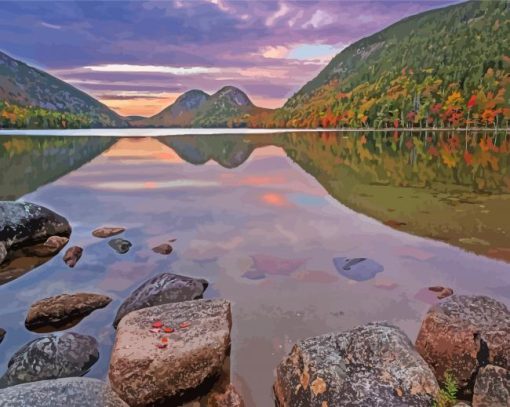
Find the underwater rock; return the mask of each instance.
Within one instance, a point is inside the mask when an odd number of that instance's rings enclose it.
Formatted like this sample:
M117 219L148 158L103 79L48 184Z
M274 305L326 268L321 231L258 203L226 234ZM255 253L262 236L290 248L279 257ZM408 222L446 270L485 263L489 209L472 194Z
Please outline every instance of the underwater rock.
M340 274L352 280L359 281L365 281L374 278L376 274L382 272L384 269L382 265L370 259L364 258L356 258L338 257L333 259L334 266Z
M124 254L127 253L132 246L131 242L128 241L124 239L118 238L114 238L116 239L113 239L108 242L109 246L113 248L116 252L120 254Z
M168 255L172 253L173 249L171 245L167 243L163 243L151 249L156 253L166 255Z
M438 286L434 286L432 287L428 287L429 291L436 293L436 297L439 299L443 299L453 295L453 289L446 287Z
M71 246L66 252L63 258L64 262L70 267L73 268L82 256L83 250L81 247L77 246Z

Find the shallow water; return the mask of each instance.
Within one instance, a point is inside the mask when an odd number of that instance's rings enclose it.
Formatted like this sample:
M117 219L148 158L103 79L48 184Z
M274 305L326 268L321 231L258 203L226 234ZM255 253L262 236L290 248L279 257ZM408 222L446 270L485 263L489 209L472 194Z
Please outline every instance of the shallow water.
M151 276L164 271L205 278L211 283L204 297L225 297L233 303L233 321L231 365L232 379L250 406L271 406L275 366L298 339L348 328L374 320L389 320L402 328L414 340L423 314L436 299L426 287L440 285L451 287L458 294L485 294L510 304L510 266L505 262L477 255L446 243L420 237L392 228L360 212L385 220L370 206L388 209L385 201L377 195L381 187L398 189L380 195L397 194L398 201L407 200L407 206L390 211L388 220L404 218L411 205L419 206L423 193L437 201L437 184L416 184L412 171L399 182L373 182L374 170L366 163L377 162L377 157L362 161L356 148L358 135L347 136L322 134L213 136L182 136L158 138L83 138L73 139L14 137L0 139L0 167L12 170L0 177L0 195L6 199L21 199L47 206L68 218L74 228L69 245L82 245L85 254L74 269L67 268L60 255L20 277L0 286L0 326L8 331L0 350L0 368L3 372L11 355L24 343L39 335L25 330L24 321L28 307L35 300L65 292L91 292L107 294L114 300L107 308L96 311L69 330L95 336L101 344L101 358L87 376L105 378L114 335L111 324L119 304L136 287ZM470 200L491 198L503 203L506 196L506 161L500 163L490 192L464 185L461 176L453 189L444 168L436 168L433 179L444 177L441 188L448 197L469 195ZM103 240L92 237L90 231L102 225L124 226L128 230L121 236L134 244L127 254L119 255ZM333 258L368 258L372 263L369 272L361 270L362 280L336 269ZM156 255L150 248L176 237L171 256ZM382 149L374 149L383 163L391 154ZM349 139L354 143L350 162L346 162ZM357 212L340 203L366 208ZM374 194L368 203L358 200L365 195ZM473 204L455 203L453 211ZM378 181L383 180L386 170L376 176ZM474 237L468 227L466 239ZM353 188L354 181L365 189ZM370 136L361 146L371 144Z

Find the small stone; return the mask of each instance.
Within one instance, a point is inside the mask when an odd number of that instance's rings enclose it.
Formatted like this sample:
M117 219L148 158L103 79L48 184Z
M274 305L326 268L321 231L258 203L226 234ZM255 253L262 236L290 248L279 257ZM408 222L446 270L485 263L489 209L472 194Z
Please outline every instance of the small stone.
M83 250L81 247L77 246L73 246L68 249L64 255L63 259L64 261L69 267L73 268L82 256Z
M2 342L6 334L6 331L4 329L0 328L0 343Z
M493 365L488 365L479 369L474 387L473 398L473 407L510 407L510 371Z
M132 246L131 242L128 241L124 239L118 238L114 238L116 239L113 239L108 242L109 246L113 248L116 252L120 254L124 254L127 253Z
M207 403L207 407L244 407L245 404L241 396L232 384L229 384L224 391L215 391L211 393L208 399Z
M385 269L382 265L368 258L354 258L338 257L333 259L334 266L341 275L355 281L365 281L374 278L376 274L381 272Z
M25 248L25 254L41 257L47 257L52 256L56 254L67 244L69 240L67 237L55 236L51 236L42 244L37 245Z
M124 232L127 229L120 227L100 227L102 228L95 229L91 234L95 237L102 238L106 238L114 236Z
M155 253L166 255L169 255L173 250L172 246L170 244L164 243L157 246L152 249Z
M436 297L439 299L443 299L453 295L453 289L446 287L438 286L435 286L427 288L432 292L436 293Z
M33 329L44 326L50 326L57 327L65 324L69 322L86 316L97 309L105 307L113 300L107 296L89 293L78 293L76 294L64 294L40 300L31 305L26 318L25 324L28 329Z

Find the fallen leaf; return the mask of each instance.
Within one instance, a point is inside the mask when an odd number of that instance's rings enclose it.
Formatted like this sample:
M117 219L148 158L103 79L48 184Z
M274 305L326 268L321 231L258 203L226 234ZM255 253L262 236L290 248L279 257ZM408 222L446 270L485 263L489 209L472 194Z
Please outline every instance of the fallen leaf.
M153 321L152 327L155 328L159 328L163 327L163 325L161 321L155 321L154 323Z
M164 349L167 348L167 344L160 343L155 346L160 349Z
M160 333L161 330L158 328L153 328L149 330L149 332L154 333Z
M189 322L183 322L179 324L179 327L183 329L187 328L191 326L191 323Z
M168 343L168 337L163 337L162 339L161 337L161 342L164 343Z
M325 392L327 388L327 386L325 382L322 378L318 377L310 384L311 389L315 396L316 396Z
M174 329L170 327L164 327L163 330L165 333L170 333L174 332Z

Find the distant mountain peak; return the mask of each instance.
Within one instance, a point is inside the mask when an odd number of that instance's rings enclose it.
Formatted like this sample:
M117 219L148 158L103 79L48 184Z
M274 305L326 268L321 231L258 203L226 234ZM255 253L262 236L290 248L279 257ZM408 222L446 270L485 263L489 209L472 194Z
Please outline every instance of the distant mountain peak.
M193 109L197 108L210 97L208 94L201 90L196 89L192 89L184 93L178 97L175 101L173 105L181 105L187 109Z
M253 104L247 95L243 91L236 87L232 86L224 86L211 97L225 99L234 104L238 106L253 106Z

